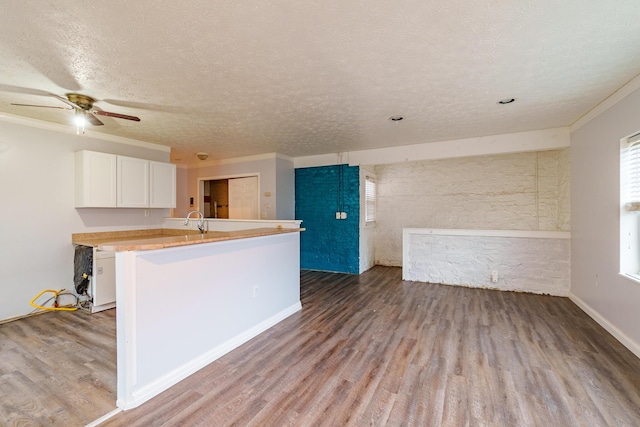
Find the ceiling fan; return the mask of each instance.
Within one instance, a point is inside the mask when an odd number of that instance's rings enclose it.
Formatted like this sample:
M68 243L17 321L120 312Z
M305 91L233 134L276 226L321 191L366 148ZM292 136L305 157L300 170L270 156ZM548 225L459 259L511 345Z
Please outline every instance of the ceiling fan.
M47 94L53 97L68 105L68 107L62 107L39 105L13 103L10 105L19 106L66 109L69 110L75 110L75 119L79 132L80 126L84 126L85 121L95 126L105 125L95 115L117 118L140 122L140 118L133 116L105 111L93 107L93 105L96 100L88 96L75 93L67 93L66 98L55 94Z

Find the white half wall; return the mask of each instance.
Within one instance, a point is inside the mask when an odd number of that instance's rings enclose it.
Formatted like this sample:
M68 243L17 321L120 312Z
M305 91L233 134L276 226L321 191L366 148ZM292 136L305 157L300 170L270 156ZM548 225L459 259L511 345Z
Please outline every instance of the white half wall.
M494 289L506 291L517 291L560 296L569 295L570 279L570 233L502 230L452 230L406 229L403 232L403 280L409 280L432 283ZM491 278L495 274L495 283Z
M204 221L205 230L210 232L217 231L221 232L242 230L264 228L282 228L287 229L296 228L300 228L302 221L298 220L241 220L221 219L205 218ZM182 230L190 230L197 231L198 220L193 217L189 221L187 226L184 225L185 218L166 218L162 228Z
M292 314L300 310L299 242L300 232L146 251L116 252L118 392L117 403L120 408L129 409L137 406L168 388Z

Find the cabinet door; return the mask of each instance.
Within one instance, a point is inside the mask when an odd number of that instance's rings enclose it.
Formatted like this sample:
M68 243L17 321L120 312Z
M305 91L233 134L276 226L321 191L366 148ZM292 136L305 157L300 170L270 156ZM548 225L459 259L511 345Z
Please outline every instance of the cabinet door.
M176 208L176 167L174 164L151 161L149 162L150 172L150 202L149 207L154 208Z
M117 207L123 207L142 208L149 207L149 161L141 159L122 156L117 156Z
M115 256L114 252L108 252L98 251L94 249L94 264L93 275L91 281L92 289L91 294L93 301L93 311L100 311L114 306L116 299L115 268Z
M83 150L75 153L75 207L116 207L116 155Z

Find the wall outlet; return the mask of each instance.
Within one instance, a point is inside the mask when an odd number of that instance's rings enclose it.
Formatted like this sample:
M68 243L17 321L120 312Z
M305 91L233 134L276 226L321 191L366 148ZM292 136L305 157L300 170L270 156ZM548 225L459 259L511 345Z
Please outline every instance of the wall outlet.
M144 215L145 217L149 217L150 216L150 212L148 209L144 211Z
M498 280L498 271L496 270L492 270L491 273L491 281L492 283L496 283Z
M267 212L262 212L261 215L263 219L266 219L267 217Z
M345 212L341 212L340 215L340 219L346 219L347 217L347 213Z

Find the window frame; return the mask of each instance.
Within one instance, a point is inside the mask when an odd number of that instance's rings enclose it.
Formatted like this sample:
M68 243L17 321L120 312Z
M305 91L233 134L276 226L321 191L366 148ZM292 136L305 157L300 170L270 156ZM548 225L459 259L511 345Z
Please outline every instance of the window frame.
M640 133L635 134L623 139L621 146L621 196L624 207L628 211L640 211Z
M620 234L620 245L619 260L620 266L619 275L640 284L640 163L640 130L620 140L620 220L619 224Z
M364 195L364 222L365 226L375 225L377 220L377 198L377 178L369 174L365 174L365 178L364 180L365 184ZM370 186L373 185L373 191L371 195ZM371 208L374 212L370 213Z

